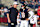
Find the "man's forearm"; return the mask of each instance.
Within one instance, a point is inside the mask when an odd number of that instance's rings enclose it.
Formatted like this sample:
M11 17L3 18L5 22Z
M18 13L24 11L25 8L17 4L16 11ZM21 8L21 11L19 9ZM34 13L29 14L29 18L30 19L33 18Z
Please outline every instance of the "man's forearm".
M7 15L8 23L11 23L8 12Z
M9 21L10 17L9 19L9 14L7 12L7 18Z

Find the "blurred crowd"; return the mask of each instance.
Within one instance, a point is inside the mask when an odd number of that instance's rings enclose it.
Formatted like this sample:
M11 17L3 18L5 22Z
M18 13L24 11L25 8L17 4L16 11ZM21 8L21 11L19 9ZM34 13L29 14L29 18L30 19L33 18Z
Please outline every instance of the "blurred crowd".
M28 1L24 0L20 2L23 4L26 4L27 6L35 9L36 7L37 9L40 4L40 0L26 0Z
M6 13L8 9L6 8L8 7L1 7L0 10L0 22L3 23L1 22L7 23L7 17Z
M21 5L21 8L18 10L19 13L18 12L17 21L18 21L18 25L20 23L21 14L23 14L22 17L25 17L24 15L24 11L26 13L26 17L28 17L27 15L28 15L28 11L30 14L33 14L35 12L37 13L38 16L39 16L39 20L38 20L39 22L38 23L40 23L40 0L27 0L27 1L26 0L20 1L20 2L22 5ZM3 7L4 6L0 7L0 22L4 22L7 23L7 12L8 12L8 7L5 6ZM11 5L10 9L13 6ZM30 7L30 8L27 8L27 7ZM30 8L34 9L32 10ZM33 13L31 13L31 10ZM29 16L31 16L29 15ZM20 18L19 17L20 16ZM34 10L34 11L33 11ZM27 12L26 11L27 11ZM30 11L30 12L29 11Z

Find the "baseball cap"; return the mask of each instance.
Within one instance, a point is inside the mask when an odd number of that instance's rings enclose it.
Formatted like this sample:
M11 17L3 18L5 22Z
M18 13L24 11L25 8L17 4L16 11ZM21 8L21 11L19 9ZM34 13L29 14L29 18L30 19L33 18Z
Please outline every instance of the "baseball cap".
M18 5L18 3L16 2L14 2L13 5L15 4Z

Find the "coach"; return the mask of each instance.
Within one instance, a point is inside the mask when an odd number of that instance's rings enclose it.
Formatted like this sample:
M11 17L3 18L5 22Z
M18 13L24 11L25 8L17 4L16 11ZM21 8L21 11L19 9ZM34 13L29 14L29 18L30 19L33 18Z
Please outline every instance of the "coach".
M9 9L7 13L8 23L8 27L15 27L17 23L17 19L18 11L16 8L17 8L18 4L19 3L15 2L13 3L13 7Z

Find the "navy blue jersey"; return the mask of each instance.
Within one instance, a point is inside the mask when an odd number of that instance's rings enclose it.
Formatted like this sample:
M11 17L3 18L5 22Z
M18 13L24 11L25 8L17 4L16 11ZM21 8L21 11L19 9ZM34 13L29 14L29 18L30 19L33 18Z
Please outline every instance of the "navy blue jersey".
M28 18L28 9L25 9L24 13L25 11L25 18Z

